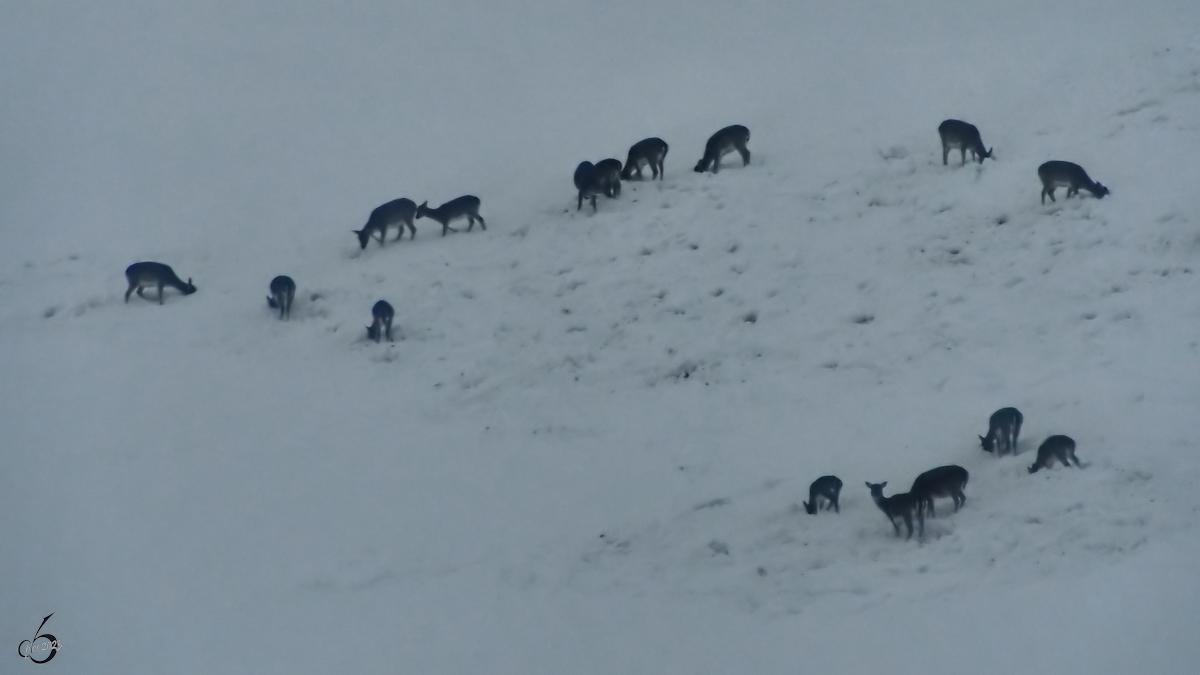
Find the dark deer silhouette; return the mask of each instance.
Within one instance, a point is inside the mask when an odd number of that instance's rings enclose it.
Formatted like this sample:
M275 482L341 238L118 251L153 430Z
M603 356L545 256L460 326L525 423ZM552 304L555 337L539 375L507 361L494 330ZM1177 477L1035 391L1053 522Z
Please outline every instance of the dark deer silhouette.
M464 195L443 204L436 209L429 209L426 201L417 207L416 218L428 217L443 225L443 231L442 236L446 236L447 231L459 231L448 226L453 220L465 217L469 219L468 233L472 230L476 220L478 220L481 228L486 231L486 223L478 212L481 203L479 198L471 195Z
M1023 415L1015 407L1007 407L996 411L990 416L987 436L979 436L983 451L993 452L1000 456L1007 453L1015 455L1020 431L1023 421Z
M912 486L910 493L916 496L930 515L936 517L933 500L937 497L951 497L954 502L954 509L956 513L966 501L964 490L969 478L968 472L962 467L955 465L947 465L926 471L917 477Z
M1046 439L1038 449L1036 462L1027 470L1032 474L1043 468L1050 468L1056 461L1064 466L1069 466L1073 463L1078 468L1082 468L1081 464L1075 454L1076 445L1074 440L1064 435L1053 435Z
M269 287L270 295L266 298L270 308L279 310L279 318L282 320L286 318L290 320L290 312L296 289L295 283L289 276L279 275L272 280Z
M962 165L965 165L965 157L968 150L972 152L973 157L982 165L984 158L992 158L992 150L984 147L979 131L974 125L959 120L949 119L942 122L938 128L943 150L943 165L948 164L948 154L951 148L956 148L961 151Z
M621 176L625 181L633 178L635 172L639 180L643 179L642 172L643 168L648 165L652 172L652 179L661 179L665 177L663 163L668 151L668 146L661 138L651 137L638 142L631 147Z
M395 224L399 230L396 240L402 240L406 225L411 233L410 239L415 238L416 231L413 221L418 208L412 200L405 198L401 198L386 203L377 207L372 211L366 224L361 230L351 230L357 235L361 248L365 249L373 234L377 235L380 246L384 245L388 227Z
M876 504L894 526L896 536L900 536L899 521L903 520L907 529L907 539L911 539L913 532L913 523L914 515L918 523L918 538L923 540L924 528L924 520L920 497L912 493L903 493L895 494L890 497L884 497L881 490L887 485L886 481L879 484L866 483Z
M809 489L810 497L808 501L802 502L807 514L814 515L821 509L827 510L831 508L840 514L840 508L838 502L839 494L843 484L841 480L835 476L829 475L818 478L812 482Z
M391 332L394 315L394 311L391 305L385 300L380 300L372 307L373 324L367 327L368 335L368 339L372 339L378 343L382 334L389 342L393 341Z
M701 173L711 168L714 174L719 172L721 158L725 155L736 150L742 157L744 166L750 162L750 151L746 148L750 135L749 129L741 125L733 125L724 128L712 135L707 143L704 155L694 168L695 172Z
M1087 190L1099 199L1110 193L1108 188L1097 182L1092 181L1084 169L1080 166L1070 162L1053 160L1043 163L1038 169L1038 175L1043 185L1041 200L1043 204L1047 195L1055 202L1054 192L1059 187L1067 187L1067 198L1077 194L1081 188Z
M143 287L157 287L159 305L163 304L164 287L170 286L177 289L184 295L194 294L197 290L190 277L186 283L178 277L170 266L156 262L137 262L126 268L125 275L129 285L124 297L126 304L131 294L136 290L137 296L144 298Z

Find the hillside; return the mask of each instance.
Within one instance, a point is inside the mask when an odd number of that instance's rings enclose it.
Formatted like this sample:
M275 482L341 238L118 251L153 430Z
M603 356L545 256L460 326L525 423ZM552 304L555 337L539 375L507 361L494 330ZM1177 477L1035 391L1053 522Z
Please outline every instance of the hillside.
M1181 2L960 3L616 2L577 6L548 2L156 3L122 0L100 9L51 2L4 8L0 28L0 352L0 419L8 468L0 476L0 634L17 643L47 614L64 650L38 673L536 673L925 672L931 662L979 673L1184 674L1197 662L1200 445L1190 424L1200 389L1200 163L1200 6ZM925 542L897 540L862 482L904 489L919 471L953 462L972 472L964 510L928 522ZM352 234L377 204L402 196L436 204L465 193L479 195L489 229L449 235L422 219L415 239L360 250ZM646 135L669 142L665 181L626 182L622 197L576 212L571 174L579 160L619 156ZM1040 204L1036 166L1051 158L1079 162L1113 194ZM195 281L197 294L123 303L126 265L156 259ZM936 127L946 117L975 122L996 159L942 166ZM691 171L712 131L735 122L751 128L749 167L730 155L717 175ZM1010 404L1025 412L1019 457L994 458L978 449L990 412ZM1061 432L1076 439L1084 470L1026 471L1042 438ZM799 506L813 477L831 473L843 478L842 514L808 517ZM277 322L263 302L270 278L289 273L300 287L291 322ZM397 308L395 343L365 341L372 303L383 297Z

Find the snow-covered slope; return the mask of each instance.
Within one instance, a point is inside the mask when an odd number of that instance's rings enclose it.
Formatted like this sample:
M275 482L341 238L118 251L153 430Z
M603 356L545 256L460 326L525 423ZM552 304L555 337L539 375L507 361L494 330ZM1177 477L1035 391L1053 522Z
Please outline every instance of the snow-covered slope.
M692 3L279 2L177 3L123 1L92 9L51 2L4 7L0 40L0 418L6 468L0 475L0 637L19 643L45 614L65 648L41 673L335 672L530 673L926 672L932 663L976 673L1184 673L1199 659L1198 443L1192 430L1200 367L1200 166L1200 10L1193 3L997 2ZM925 543L898 541L862 482L904 489L918 472L949 462L972 472L965 509L929 522ZM423 219L416 239L360 251L352 234L376 204L401 196L438 203L467 192L481 197L489 229L445 237ZM670 143L664 182L627 182L622 197L576 213L571 174L577 161L617 155L651 134ZM125 265L145 259L165 261L200 288L194 296L123 303ZM1041 204L1035 167L1049 158L1078 161L1113 194ZM996 161L943 167L935 127L947 116L977 123ZM728 161L718 176L691 172L709 134L731 122L751 127L752 164ZM978 450L991 411L1009 404L1025 412L1021 457L999 459ZM1085 469L1026 473L1037 444L1055 432L1075 437ZM841 515L805 516L808 481L830 472L845 480ZM276 322L262 301L270 278L286 272L301 287L291 322ZM397 307L397 342L365 342L370 306L381 297Z

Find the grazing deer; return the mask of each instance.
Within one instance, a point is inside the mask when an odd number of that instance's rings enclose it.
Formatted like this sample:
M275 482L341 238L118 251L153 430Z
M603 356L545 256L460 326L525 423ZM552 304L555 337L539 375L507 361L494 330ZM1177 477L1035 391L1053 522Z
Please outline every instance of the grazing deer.
M953 147L961 151L962 165L965 165L965 154L970 149L974 158L982 165L984 158L992 158L992 149L985 149L978 129L973 125L959 120L949 119L942 122L938 128L943 150L943 165L948 164L948 153Z
M447 231L459 231L448 226L450 222L459 218L466 217L470 221L466 232L470 232L477 219L482 229L486 231L486 225L484 220L478 212L481 203L478 197L470 195L464 195L443 204L436 209L429 209L426 201L417 207L416 218L428 217L443 225L443 231L442 236L446 236Z
M588 161L580 162L575 171L573 180L578 192L577 212L581 209L585 199L589 199L594 213L597 211L596 196L605 192L603 188L596 179L595 165Z
M810 495L810 500L802 503L807 514L814 515L821 509L828 510L831 506L835 512L840 513L838 499L843 483L837 476L827 475L819 478L812 482L809 489Z
M750 135L749 129L741 125L733 125L724 128L712 135L707 143L704 155L694 168L695 172L701 173L707 170L711 166L713 174L719 172L721 157L735 150L742 156L744 166L750 162L750 151L746 148Z
M157 287L159 305L163 304L164 287L169 286L177 289L186 296L195 293L197 289L192 283L191 277L185 284L174 272L170 266L156 262L137 262L127 267L125 273L129 286L123 300L127 303L131 294L136 290L138 296L145 299L142 288L152 286Z
M1067 187L1067 198L1078 194L1080 188L1086 189L1099 199L1110 193L1108 188L1097 182L1092 181L1084 169L1080 166L1070 162L1053 160L1044 163L1038 167L1038 175L1043 185L1041 200L1043 204L1047 195L1055 202L1054 192L1059 187Z
M368 335L368 339L372 339L377 342L380 342L381 334L390 342L392 341L392 335L391 331L394 315L394 311L391 305L385 300L380 300L372 307L373 324L367 327Z
M594 165L594 178L598 184L609 198L619 197L621 190L621 177L622 165L620 161L614 158L609 158L600 161Z
M400 198L386 203L377 207L372 211L366 224L361 230L352 230L358 237L362 249L366 248L373 234L377 235L380 246L384 245L388 228L392 225L396 225L399 230L396 240L401 241L406 225L411 233L410 239L415 238L415 227L413 221L418 206L411 200L406 198Z
M955 465L948 465L929 470L919 475L913 484L910 493L917 497L925 509L932 516L936 517L934 506L934 497L951 497L954 502L954 509L956 513L966 501L964 490L969 478L968 472L962 467Z
M1006 407L994 412L989 419L989 429L986 436L979 436L983 451L993 452L1000 456L1006 453L1015 455L1020 431L1023 421L1023 415L1015 407Z
M652 179L661 179L665 177L663 163L668 151L668 145L658 137L651 137L638 142L631 147L621 176L625 180L631 180L635 171L639 180L643 179L642 170L648 164L652 172Z
M1075 454L1076 445L1074 440L1064 435L1053 435L1045 440L1038 449L1037 458L1035 462L1028 470L1031 475L1042 468L1050 468L1055 461L1068 467L1073 463L1078 468L1082 468L1081 464Z
M279 310L281 320L286 318L290 320L290 312L296 289L295 283L289 276L281 275L276 277L271 281L269 289L271 294L267 298L267 302L270 308Z
M924 529L924 521L921 498L913 493L903 493L895 494L890 497L884 497L881 490L887 485L886 481L879 484L866 483L877 506L882 510L894 527L896 536L900 536L899 520L903 520L907 529L907 535L906 540L911 539L913 531L912 522L914 515L918 522L918 536L919 540L923 539Z

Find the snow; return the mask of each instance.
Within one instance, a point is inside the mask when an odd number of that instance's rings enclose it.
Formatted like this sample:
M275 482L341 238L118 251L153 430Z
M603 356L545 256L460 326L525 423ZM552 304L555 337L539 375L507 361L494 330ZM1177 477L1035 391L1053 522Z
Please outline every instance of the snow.
M1188 673L1200 657L1196 411L1200 306L1200 164L1200 8L1189 2L864 2L547 2L118 2L92 7L52 1L4 7L0 30L0 412L7 468L0 476L0 634L16 646L45 614L64 648L40 673L536 673L923 672L942 665L974 673ZM951 462L971 471L964 509L928 522L925 542L898 540L862 483L903 490L920 471ZM466 193L480 196L488 230L442 236L424 219L414 240L360 249L353 235L376 205L401 196L437 204ZM579 160L618 156L647 135L667 140L666 181L626 182L621 198L576 212L571 173ZM166 262L200 289L192 296L123 303L125 266L140 259ZM1040 204L1036 167L1050 158L1078 162L1113 194ZM935 127L948 117L976 123L996 160L943 167ZM710 133L735 122L750 127L751 165L727 159L719 175L692 173ZM1017 458L980 452L989 414L1011 404L1026 415ZM1084 468L1026 472L1041 439L1060 432L1075 438ZM809 481L829 473L843 478L842 514L803 514ZM277 273L298 281L291 322L277 321L263 299ZM365 341L371 304L384 297L396 308L395 344Z

